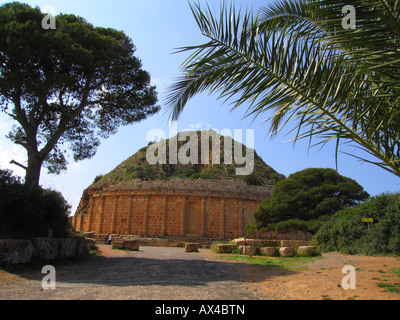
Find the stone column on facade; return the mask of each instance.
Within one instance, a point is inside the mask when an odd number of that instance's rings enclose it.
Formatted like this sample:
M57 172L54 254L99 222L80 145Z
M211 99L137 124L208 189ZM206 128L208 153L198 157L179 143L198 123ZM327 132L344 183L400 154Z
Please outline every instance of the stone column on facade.
M145 197L146 201L145 208L144 223L143 228L144 228L143 232L146 237L148 234L148 220L149 216L150 202L150 195L146 195Z
M225 238L225 230L226 212L225 211L226 207L226 198L222 198L221 201L222 202L221 205L221 237L222 239Z
M167 224L167 220L168 202L168 195L165 195L164 202L164 209L162 219L162 236L166 236Z
M113 211L112 215L111 228L111 233L116 233L115 226L116 228L116 218L118 207L118 200L119 196L117 194L115 197L114 195Z
M133 205L134 197L133 195L129 195L128 198L128 208L127 225L127 234L131 234L132 227L131 227L133 211Z
M80 227L79 225L79 230L82 232L86 231L84 230L83 230L82 226L83 228L83 221L84 217L81 213L80 217L79 222Z
M100 212L98 218L98 225L97 230L98 234L101 234L103 232L102 225L103 218L104 214L105 204L105 196L101 196L100 199Z
M88 208L89 208L88 217L87 231L94 231L90 229L93 227L92 226L94 211L94 204L93 206L94 199L92 196L89 201Z
M183 208L182 209L181 226L181 234L184 238L186 235L186 224L187 208L187 204L188 196L184 196Z
M240 213L240 221L239 219L240 223L240 236L243 237L244 235L244 199L242 199L241 202Z
M202 198L202 220L201 233L201 237L205 237L206 225L206 216L207 202L207 198L208 197L204 196Z

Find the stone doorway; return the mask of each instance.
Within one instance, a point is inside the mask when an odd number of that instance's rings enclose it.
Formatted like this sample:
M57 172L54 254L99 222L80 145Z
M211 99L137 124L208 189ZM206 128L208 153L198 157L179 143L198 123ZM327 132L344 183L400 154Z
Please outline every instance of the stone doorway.
M189 237L201 237L201 230L202 226L201 219L201 203L199 202L188 202L188 207L186 221L186 236Z

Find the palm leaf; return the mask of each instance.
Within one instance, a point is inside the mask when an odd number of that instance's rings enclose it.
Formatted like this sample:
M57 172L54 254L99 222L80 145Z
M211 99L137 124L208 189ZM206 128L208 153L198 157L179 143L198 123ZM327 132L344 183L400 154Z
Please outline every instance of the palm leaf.
M353 141L363 150L377 158L380 166L400 177L399 150L399 126L400 122L399 95L399 18L397 2L393 5L381 0L381 7L370 1L356 1L359 19L357 29L345 32L337 26L340 16L337 10L332 13L332 9L342 8L344 1L280 1L271 6L264 8L256 15L223 5L218 20L209 7L204 10L197 4L190 4L193 14L200 29L210 41L202 45L182 48L180 52L193 51L182 66L183 76L171 88L167 101L173 118L177 119L188 101L200 92L217 93L218 97L232 102L232 109L247 106L243 116L257 118L266 113L271 114L266 121L270 126L269 133L276 134L289 123L294 123L295 142L306 137L311 141L315 138L323 139L318 144L324 145L333 139L337 139L336 152L342 142ZM384 33L370 40L363 39L376 31ZM381 18L391 15L390 23L380 24ZM379 46L377 39L385 38L382 51Z

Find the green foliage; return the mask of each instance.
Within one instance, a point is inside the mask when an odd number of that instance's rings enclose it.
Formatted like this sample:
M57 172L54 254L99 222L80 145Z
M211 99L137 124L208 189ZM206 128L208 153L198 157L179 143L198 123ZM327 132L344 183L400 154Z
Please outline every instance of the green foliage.
M234 162L231 164L225 164L223 160L224 152L224 143L223 136L220 134L220 157L222 157L220 164L181 164L178 160L178 164L171 164L169 160L169 149L170 139L165 140L166 148L166 164L160 164L150 165L147 161L146 155L149 147L154 143L150 143L145 147L141 148L139 151L119 165L112 171L95 182L98 184L110 184L135 179L148 180L178 178L198 179L243 180L247 185L266 186L274 185L276 182L285 178L284 175L280 174L268 165L254 152L254 170L250 175L244 176L240 176L236 175L236 168L241 167ZM197 141L198 150L198 154L201 154L201 131L197 131L198 143ZM177 151L181 148L185 142L178 141ZM246 146L242 145L243 151ZM235 140L232 139L232 145Z
M158 176L158 168L154 166L153 166L134 165L136 166L128 167L127 171L129 178L133 179L148 180L155 180Z
M98 175L97 175L94 180L93 183L94 184L101 180L103 176L102 174Z
M312 168L300 171L291 175L286 179L278 182L272 194L272 197L263 201L254 213L254 217L258 228L268 227L269 228L276 228L276 231L290 231L297 230L315 232L328 216L332 216L335 212L349 206L353 206L364 200L369 196L357 182L349 178L339 175L335 170L331 169Z
M203 44L182 47L179 52L190 52L181 67L182 74L171 87L167 100L172 118L177 119L191 98L206 91L225 101L231 100L234 109L243 108L244 117L262 118L262 123L267 123L272 136L278 133L289 123L294 142L304 138L310 141L310 145L324 145L331 141L336 141L336 161L341 144L350 143L373 158L348 154L368 163L372 163L400 177L399 139L400 115L399 103L400 89L399 81L400 57L400 18L399 1L356 0L351 2L344 0L274 0L255 12L236 8L233 3L229 6L224 1L219 12L214 13L209 5L191 4L192 13L201 33L207 38ZM340 25L344 17L341 10L350 3L356 10L356 29L345 29Z
M25 185L17 178L13 177L10 171L0 169L0 238L23 239L30 239L36 237L47 237L50 229L53 237L66 237L72 230L68 216L70 207L61 194L55 191L42 189L41 187L30 185Z
M246 237L250 237L256 235L258 231L258 230L254 221L250 223L246 225L245 225L244 229L244 233Z
M314 241L325 251L338 251L349 254L364 254L368 255L394 253L399 255L400 251L400 194L383 194L379 196L373 197L364 203L352 208L348 208L338 212L318 231L314 237ZM370 223L370 229L369 231L366 223L361 222L361 218L373 218L375 223Z
M96 27L76 15L61 14L56 16L57 26L56 30L45 30L42 26L42 21L46 14L26 4L15 2L5 4L0 7L0 109L17 122L8 136L13 142L26 148L28 155L27 181L38 185L41 166L45 165L51 173L59 173L67 168L66 149L68 144L75 161L91 158L95 154L100 143L100 138L105 138L117 132L119 127L141 121L159 111L155 87L150 86L150 75L143 69L140 61L134 54L136 49L130 38L122 32L110 28Z
M281 233L290 232L294 232L298 231L307 232L314 234L318 231L320 227L326 223L327 216L322 216L317 219L312 219L307 221L299 219L291 219L283 221L278 222L274 224L272 224L272 226L276 232Z

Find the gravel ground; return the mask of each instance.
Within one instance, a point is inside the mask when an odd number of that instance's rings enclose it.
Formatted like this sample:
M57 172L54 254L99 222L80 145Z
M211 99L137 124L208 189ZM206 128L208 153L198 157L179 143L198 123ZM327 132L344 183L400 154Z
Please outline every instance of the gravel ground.
M111 250L109 246L99 246L101 254L84 261L63 265L56 265L56 290L42 290L42 278L46 275L41 273L41 267L35 268L12 275L0 279L0 300L137 300L255 300L266 299L265 292L256 285L252 283L245 282L248 278L249 265L241 264L216 260L208 249L200 249L200 253L186 253L183 248L140 247L140 251L134 252Z
M251 264L222 260L220 255L214 254L208 249L200 249L200 253L186 253L183 248L142 247L136 252L113 250L108 246L99 246L101 253L89 259L68 264L56 265L56 290L42 290L42 279L45 275L41 273L42 266L34 267L18 272L10 272L0 271L0 300L165 300L195 301L200 300L308 300L400 300L399 257L380 257L350 256L337 253L324 254L322 257L288 269L279 268L264 270ZM352 265L356 270L356 290L345 290L340 286L344 275L341 268L346 265ZM393 286L393 290L388 290L387 286Z

